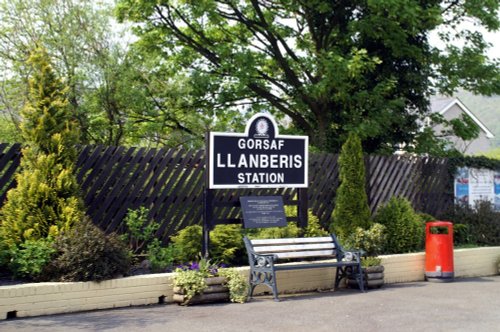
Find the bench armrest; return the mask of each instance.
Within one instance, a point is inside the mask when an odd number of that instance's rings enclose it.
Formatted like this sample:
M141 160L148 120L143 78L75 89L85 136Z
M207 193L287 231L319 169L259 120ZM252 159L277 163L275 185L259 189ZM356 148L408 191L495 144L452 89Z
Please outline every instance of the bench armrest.
M362 250L343 250L341 260L344 259L345 259L348 261L354 261L359 263L360 261L360 259L363 253Z
M274 264L274 263L277 259L277 256L272 254L258 254L254 252L253 251L249 257L253 259L249 262L252 267L261 268L265 268L265 267L269 268L273 268Z

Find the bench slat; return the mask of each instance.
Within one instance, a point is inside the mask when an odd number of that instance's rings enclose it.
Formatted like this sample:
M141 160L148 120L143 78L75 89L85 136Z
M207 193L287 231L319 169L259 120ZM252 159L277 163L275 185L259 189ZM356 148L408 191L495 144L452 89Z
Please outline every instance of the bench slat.
M270 239L254 239L250 240L253 246L265 245L272 244L284 244L307 243L318 243L333 242L332 238L330 237L314 237L310 238L292 238Z
M334 243L314 243L312 244L305 244L283 245L274 245L254 247L254 251L257 253L270 253L287 252L300 251L313 250L330 249L334 249Z
M345 261L340 261L342 262L322 263L318 263L304 264L296 265L290 264L292 265L285 264L275 265L274 267L276 271L291 270L298 270L305 269L320 268L335 267L340 268L338 267L352 266L356 266L358 262L352 261L347 262Z
M293 252L275 253L276 256L280 259L304 258L311 257L330 257L335 255L334 251L332 250L317 250L313 251L301 251Z

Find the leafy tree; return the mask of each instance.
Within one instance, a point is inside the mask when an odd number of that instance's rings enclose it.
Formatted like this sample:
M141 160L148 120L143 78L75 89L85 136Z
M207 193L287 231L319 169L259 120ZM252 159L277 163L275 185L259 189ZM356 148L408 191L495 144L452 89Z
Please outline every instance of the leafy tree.
M49 63L46 52L42 49L36 49L28 59L33 71L30 83L29 99L22 112L21 130L27 146L22 150L21 171L16 175L17 187L8 191L7 200L0 211L0 237L6 247L19 245L27 241L56 236L60 231L68 229L83 217L83 203L80 197L79 187L73 172L77 154L75 148L79 135L79 130L71 115L66 94L67 90L56 76Z
M428 114L428 93L440 92L450 93L461 86L480 93L491 94L500 91L498 60L490 61L483 53L488 47L480 33L469 30L442 30L439 34L442 40L442 50L430 45L429 34L444 26L455 27L469 20L489 30L498 30L498 1L470 2L444 0L406 1L383 0L375 1L294 1L231 1L225 0L175 1L119 0L117 10L119 19L136 22L135 31L140 37L139 44L144 53L154 54L157 68L168 68L177 74L189 78L191 103L198 112L216 111L218 117L227 118L246 110L269 110L280 118L286 116L291 120L294 130L309 135L314 146L322 150L339 151L349 132L354 130L361 135L365 151L392 151L401 143L412 144L419 133L419 122ZM462 48L456 46L458 37L465 42Z
M362 148L360 139L355 133L351 133L342 148L339 158L339 176L340 184L336 193L335 206L332 216L333 220L332 229L336 234L342 237L347 237L357 228L367 229L371 224L370 218L371 214L368 204L368 200L365 188L365 168Z
M112 22L110 3L75 0L36 0L28 2L20 0L0 0L0 111L8 114L11 121L17 125L27 92L27 83L30 67L26 62L32 45L36 44L44 47L52 60L54 69L59 77L64 77L68 90L67 94L69 106L81 129L83 142L116 145L124 141L130 120L129 114L137 107L146 107L143 102L138 101L143 95L133 93L135 81L130 81L130 72L135 70L136 66L127 58L125 46L117 31L119 27Z
M193 98L192 94L196 92L195 83L190 81L188 77L175 72L168 64L157 64L157 54L144 49L139 45L135 45L128 53L127 60L134 69L127 71L124 80L119 84L131 85L130 89L123 87L120 102L127 106L129 122L126 128L123 143L131 145L138 145L154 147L162 146L192 148L199 148L203 146L205 132L210 129L231 127L239 122L240 116L224 119L223 115L215 121L213 108L205 101ZM130 94L131 89L135 92Z
M5 143L13 143L21 141L19 140L20 136L18 131L14 124L10 121L10 119L5 116L0 115L0 142Z
M449 137L455 135L462 143L462 148L458 151L461 153L465 153L467 149L470 145L474 139L478 137L480 132L480 128L474 121L470 116L464 114L457 118L453 119L449 121L452 129L451 131L447 133Z
M19 116L26 94L26 81L30 71L26 61L30 47L35 43L44 46L53 61L54 70L60 77L64 77L68 89L68 100L73 113L80 125L82 133L82 142L112 145L170 146L199 147L203 145L204 133L215 124L212 106L198 98L195 102L191 95L198 87L181 75L176 75L177 70L166 64L158 63L158 55L140 46L129 47L126 27L117 24L112 15L111 1L97 2L77 0L36 0L28 2L19 0L0 0L0 98L0 113L5 113L14 128L18 128ZM225 127L226 121L219 117L216 125ZM239 117L231 116L228 120L236 124ZM4 140L12 140L7 132Z
M427 153L434 156L450 157L463 155L474 139L478 137L480 133L480 128L470 116L463 114L458 118L447 120L440 114L431 114L429 123L433 126L426 126L416 136L415 140L417 144L412 150L416 153Z

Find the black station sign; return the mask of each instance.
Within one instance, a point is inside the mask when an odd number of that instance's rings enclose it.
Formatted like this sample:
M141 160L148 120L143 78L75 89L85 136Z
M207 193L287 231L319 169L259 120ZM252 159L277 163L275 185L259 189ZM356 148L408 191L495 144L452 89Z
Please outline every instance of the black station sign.
M254 115L248 122L245 133L232 133L210 132L209 141L209 189L239 188L283 188L287 187L304 188L308 187L308 136L300 136L279 135L277 126L273 117L267 114L262 113Z

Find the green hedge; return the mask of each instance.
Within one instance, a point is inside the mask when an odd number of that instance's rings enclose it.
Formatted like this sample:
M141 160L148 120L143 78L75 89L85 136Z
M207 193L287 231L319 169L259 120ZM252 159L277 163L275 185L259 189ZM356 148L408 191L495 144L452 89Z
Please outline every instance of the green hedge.
M386 228L385 232L387 237L387 240L384 246L383 253L388 254L392 254L412 252L422 250L424 247L425 224L419 214L415 212L408 200L404 198L392 197L386 204L379 208L374 219L375 222L384 225Z

